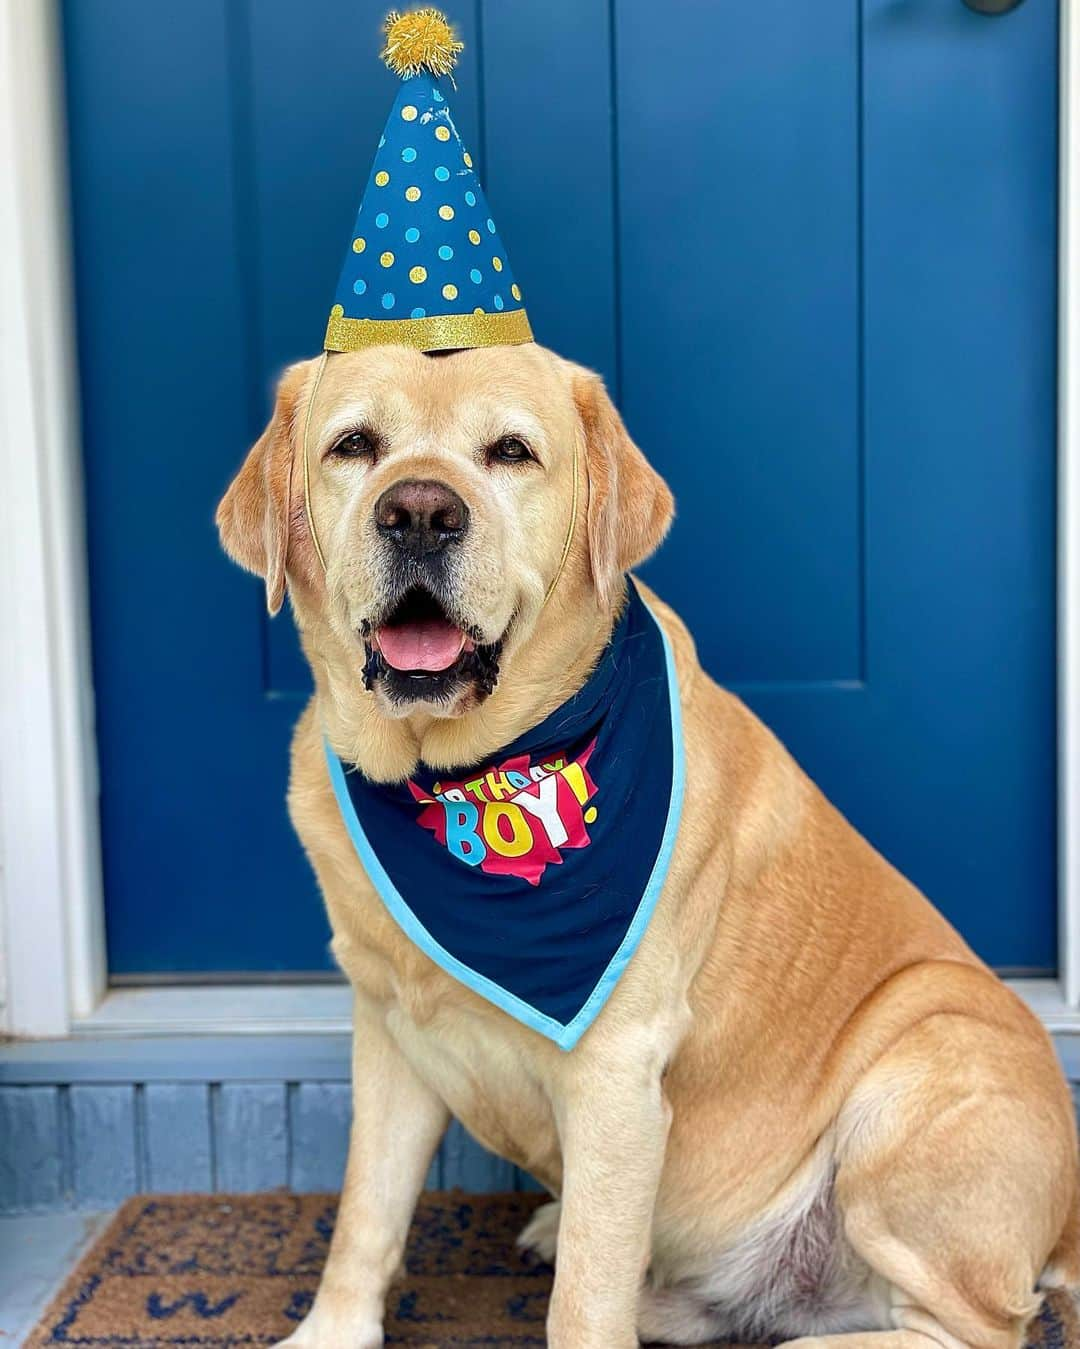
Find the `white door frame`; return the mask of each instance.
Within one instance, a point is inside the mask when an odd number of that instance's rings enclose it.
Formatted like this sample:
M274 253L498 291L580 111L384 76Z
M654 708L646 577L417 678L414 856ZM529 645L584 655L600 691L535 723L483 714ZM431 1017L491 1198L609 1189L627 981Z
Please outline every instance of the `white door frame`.
M6 1029L19 1034L66 1034L72 1017L90 1014L105 995L105 962L80 448L66 180L66 155L57 15L52 0L24 0L0 7L0 482L0 795L0 961Z
M318 985L107 990L84 524L59 27L55 0L26 0L0 7L0 482L0 792L0 1029L23 1036L204 1032L339 1032L350 1027L347 989ZM1080 161L1080 27L1074 12L1080 0L1061 0L1059 564L1059 697L1060 978L1013 983L1053 1031L1080 1033Z

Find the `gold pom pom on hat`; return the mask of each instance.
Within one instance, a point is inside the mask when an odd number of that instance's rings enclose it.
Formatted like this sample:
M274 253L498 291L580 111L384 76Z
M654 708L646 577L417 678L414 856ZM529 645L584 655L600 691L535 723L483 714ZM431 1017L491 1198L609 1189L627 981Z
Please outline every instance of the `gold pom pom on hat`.
M389 12L385 21L386 45L381 55L387 66L403 79L413 77L425 70L438 77L451 74L464 44L456 38L453 28L441 11L428 7L401 14L396 11Z

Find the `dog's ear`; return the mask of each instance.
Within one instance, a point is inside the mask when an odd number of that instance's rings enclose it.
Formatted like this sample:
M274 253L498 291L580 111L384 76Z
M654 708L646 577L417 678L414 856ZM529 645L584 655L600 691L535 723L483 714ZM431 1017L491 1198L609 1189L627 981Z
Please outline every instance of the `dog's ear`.
M279 383L273 415L266 428L249 453L217 509L216 520L222 545L227 554L243 567L265 578L268 613L275 616L282 606L285 588L289 533L290 498L294 456L294 425L297 401L306 378L306 362L289 367Z
M674 503L671 491L630 437L599 376L580 370L574 375L574 396L583 428L588 484L587 528L590 564L595 589L602 608L610 603L622 574L650 556L661 543L673 519Z

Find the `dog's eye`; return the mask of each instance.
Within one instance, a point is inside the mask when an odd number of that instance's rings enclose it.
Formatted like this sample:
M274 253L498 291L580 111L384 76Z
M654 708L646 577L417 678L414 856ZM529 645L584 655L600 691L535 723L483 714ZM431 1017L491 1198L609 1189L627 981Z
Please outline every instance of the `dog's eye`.
M359 430L350 433L337 442L330 451L331 456L341 458L358 458L371 456L375 454L376 447L373 437L365 431Z
M520 438L516 436L505 436L490 446L486 452L489 462L506 463L520 463L533 458L528 445Z

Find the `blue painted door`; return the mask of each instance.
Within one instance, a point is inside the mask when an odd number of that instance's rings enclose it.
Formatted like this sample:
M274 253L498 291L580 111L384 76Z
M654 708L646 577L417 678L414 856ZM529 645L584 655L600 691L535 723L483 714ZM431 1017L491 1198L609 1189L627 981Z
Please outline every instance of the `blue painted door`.
M1057 4L1030 0L1005 18L981 18L957 0L664 0L461 0L454 13L466 42L456 112L487 184L540 340L604 372L636 437L675 487L680 513L672 538L646 575L690 620L706 667L750 702L868 837L930 893L992 963L1014 971L1055 968L1054 485ZM69 0L64 9L109 951L117 975L327 969L325 918L282 808L288 734L308 684L287 619L267 625L258 586L219 557L211 521L214 504L266 416L275 371L315 349L368 162L394 89L373 57L383 0Z

